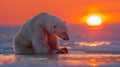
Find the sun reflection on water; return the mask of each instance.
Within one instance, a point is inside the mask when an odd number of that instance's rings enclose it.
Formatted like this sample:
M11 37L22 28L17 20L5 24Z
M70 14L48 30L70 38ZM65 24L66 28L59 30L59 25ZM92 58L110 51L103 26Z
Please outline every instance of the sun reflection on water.
M14 63L16 59L15 56L16 55L0 55L0 65L6 64L10 64Z
M116 56L117 55L101 55L103 54L99 55L100 54L96 55L92 54L94 55L89 54L88 56L88 54L80 55L75 54L77 55L68 55L66 56L70 58L69 59L61 60L60 59L59 64L67 65L76 66L81 66L82 65L94 67L104 65L112 64L116 63L120 63L120 55ZM58 58L62 59L60 58L64 58L64 54L62 57L62 55Z

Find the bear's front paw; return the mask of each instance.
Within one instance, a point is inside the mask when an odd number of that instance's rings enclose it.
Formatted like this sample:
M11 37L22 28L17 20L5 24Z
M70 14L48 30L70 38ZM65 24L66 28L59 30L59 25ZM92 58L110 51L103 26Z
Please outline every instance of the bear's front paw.
M64 47L65 48L58 49L57 55L58 54L68 54L68 49Z

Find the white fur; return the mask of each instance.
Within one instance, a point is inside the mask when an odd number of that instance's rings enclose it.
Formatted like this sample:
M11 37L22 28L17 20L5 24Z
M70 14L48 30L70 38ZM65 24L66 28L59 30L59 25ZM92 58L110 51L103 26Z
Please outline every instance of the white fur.
M52 44L51 45L55 48L58 49L58 38L57 40L56 35L60 37L61 38L65 38L65 35L61 33L66 32L67 34L67 29L65 23L63 21L56 17L47 13L40 13L29 20L24 24L16 35L14 39L15 52L18 54L34 53L41 54L47 54L52 52L49 44L48 43L48 42ZM57 27L58 28L54 28L55 24Z

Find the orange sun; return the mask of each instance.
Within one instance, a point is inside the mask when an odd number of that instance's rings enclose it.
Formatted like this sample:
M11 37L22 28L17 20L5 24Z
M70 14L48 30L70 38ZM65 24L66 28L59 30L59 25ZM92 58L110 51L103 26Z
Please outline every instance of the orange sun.
M87 24L90 26L100 26L102 24L102 20L100 16L89 16L87 19Z

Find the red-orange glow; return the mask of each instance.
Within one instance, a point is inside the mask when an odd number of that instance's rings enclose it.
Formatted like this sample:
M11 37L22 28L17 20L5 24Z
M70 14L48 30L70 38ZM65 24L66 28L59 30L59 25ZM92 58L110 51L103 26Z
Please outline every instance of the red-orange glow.
M90 0L81 1L83 0L69 0L71 1L65 0L51 0L53 1L47 0L19 0L21 1L13 0L0 0L0 20L1 18L0 22L0 26L17 26L21 25L27 20L33 16L41 12L45 12L44 11L55 15L59 17L64 20L65 20L70 24L84 24L84 21L81 19L87 15L91 14L95 14L97 13L101 14L106 17L103 20L102 18L103 23L118 22L119 24L120 20L119 18L120 16L120 11L119 7L120 7L119 3L120 1L118 0L117 1L111 0L107 0L103 1L99 0L95 1L97 0L90 1Z

